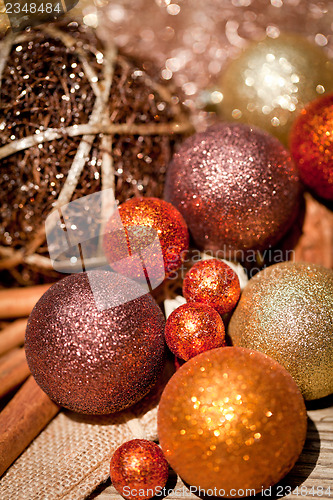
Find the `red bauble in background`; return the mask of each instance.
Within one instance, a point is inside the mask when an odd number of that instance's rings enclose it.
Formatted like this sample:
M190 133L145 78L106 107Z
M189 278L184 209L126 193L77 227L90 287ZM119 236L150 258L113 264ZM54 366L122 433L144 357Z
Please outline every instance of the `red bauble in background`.
M110 477L114 486L121 495L127 499L132 500L146 500L161 492L167 482L168 476L168 464L160 447L156 444L147 440L141 439L135 439L126 442L116 450L111 460L110 469Z
M240 295L240 284L237 274L225 263L217 259L210 259L197 262L187 273L184 279L183 286L183 292L184 296L188 302L196 302L206 304L214 308L220 314L224 314L229 312L235 308Z
M164 276L168 277L181 266L183 260L189 244L189 236L187 226L182 216L174 206L163 200L150 197L145 198L141 197L131 199L119 206L119 219L118 214L114 214L108 221L104 237L104 249L106 257L113 269L132 278L140 279L142 275L142 265L149 280L162 280ZM126 259L129 253L137 257L137 261L129 265ZM160 256L163 259L160 266Z
M198 303L191 303L182 305L172 312L166 323L165 332L165 339L168 346L175 355L183 360L187 360L201 353L214 348L220 347L224 345L225 331L223 322L219 314L211 307L207 305Z
M292 155L299 168L301 177L305 184L319 196L328 200L333 200L333 93L314 101L305 108L296 120L292 129L290 137L290 146Z

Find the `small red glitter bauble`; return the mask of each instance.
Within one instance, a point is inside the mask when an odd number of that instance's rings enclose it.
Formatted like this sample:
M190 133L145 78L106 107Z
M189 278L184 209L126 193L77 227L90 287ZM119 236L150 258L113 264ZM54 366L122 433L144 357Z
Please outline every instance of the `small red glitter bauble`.
M116 450L111 460L110 469L110 477L114 486L121 495L127 499L132 500L146 500L155 496L161 493L168 479L168 464L159 446L153 442L142 439L134 439L123 444Z
M228 313L234 309L238 301L240 294L240 284L237 274L225 263L217 259L210 259L197 262L186 274L183 283L183 292L184 296L188 302L197 302L207 304L215 309L220 314Z
M312 189L317 194L321 197L329 200L333 200L333 93L314 101L306 107L295 121L290 136L290 147L292 155L299 168L301 177L304 183Z
M165 323L164 317L158 305L149 294L144 295L142 288L135 282L111 272L97 270L67 276L55 284L43 295L34 308L29 318L26 334L25 345L28 364L32 374L39 385L49 397L59 404L76 412L92 414L108 414L124 409L135 403L145 396L156 382L163 369L165 354L164 329ZM97 309L96 300L101 301L112 296L119 305L103 310ZM92 279L94 286L94 295L91 286ZM133 296L139 297L131 300Z
M224 123L211 127L205 132L193 135L184 142L168 167L164 195L166 200L172 203L181 212L198 247L221 252L225 255L235 253L238 259L243 257L242 253L247 250L261 250L275 244L286 232L292 224L298 212L301 187L297 168L292 161L289 153L276 138L261 130L244 125Z
M184 304L173 311L167 320L165 330L165 339L168 346L173 353L178 357L186 361L191 358L201 353L214 348L220 347L224 345L225 331L223 322L219 314L211 307L205 304L194 303L190 304Z
M151 197L138 197L129 200L119 206L119 215L126 234L127 243L123 244L124 238L119 223L118 214L112 215L106 226L104 241L104 250L106 257L113 269L132 278L140 278L142 274L142 264L149 279L156 279L168 277L181 266L189 245L189 236L187 226L182 216L174 206L163 200ZM140 259L136 264L129 266L125 259L129 253L137 255L144 251L144 262ZM160 250L163 257L164 269L159 268L158 261ZM154 243L154 239L158 234L159 248Z

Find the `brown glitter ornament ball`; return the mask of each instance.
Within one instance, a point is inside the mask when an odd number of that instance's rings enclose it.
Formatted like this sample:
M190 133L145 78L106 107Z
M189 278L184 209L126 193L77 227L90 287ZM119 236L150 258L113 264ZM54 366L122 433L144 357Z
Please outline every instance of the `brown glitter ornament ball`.
M313 102L305 108L295 122L291 132L290 141L290 147L293 158L299 169L301 178L306 185L320 196L329 200L333 200L333 93Z
M113 188L120 203L135 195L162 196L166 166L170 160L174 147L184 132L192 129L172 85L161 80L153 63L130 57L113 45L111 36L106 47L93 28L73 22L64 22L45 25L19 33L12 33L4 40L3 69L1 74L0 123L0 205L2 216L0 231L0 245L5 247L1 252L1 268L13 269L16 278L21 280L21 284L31 284L45 277L55 276L45 245L44 220L56 205L65 205L71 201L105 188ZM16 269L23 270L23 274L15 273Z
M107 414L121 410L133 404L146 395L157 380L163 368L165 348L163 331L165 323L163 314L150 294L142 295L140 286L124 277L105 271L89 271L89 275L85 273L71 275L54 284L37 303L29 318L26 334L25 346L28 365L36 381L49 397L59 404L76 412L96 414ZM111 296L121 305L104 310L98 310L95 300L102 301ZM94 284L94 296L90 285L91 278ZM138 298L131 300L134 292Z
M263 352L275 359L288 370L298 385L305 399L314 399L326 396L333 392L333 271L318 265L303 263L280 263L267 268L251 279L243 291L238 305L231 319L228 332L234 344Z
M123 444L116 450L111 460L110 469L110 476L112 484L123 497L129 500L147 500L162 492L168 478L169 467L167 462L160 447L153 442L142 439L134 439Z
M158 431L161 447L172 468L189 484L206 491L213 491L210 496L243 497L252 495L276 483L291 470L302 450L306 434L307 418L303 399L294 381L287 371L275 361L261 353L242 348L226 347L202 353L181 366L168 383L162 395L158 415Z
M188 302L198 302L207 304L215 309L221 315L232 311L235 307L238 301L240 294L240 284L237 274L226 264L217 259L210 259L197 262L186 274L183 283L183 292L184 296Z
M131 198L119 207L119 215L127 236L127 249L122 243L124 239L120 237L119 242L116 238L119 227L118 214L111 217L106 226L104 238L104 252L113 269L132 278L139 278L142 273L142 264L149 279L155 279L168 277L181 266L189 245L189 236L187 226L182 216L176 208L166 201L155 198L141 198ZM118 262L125 258L124 251L135 255L141 250L145 250L144 262L130 268L127 262ZM157 249L155 244L150 245L152 237L150 230L151 227L159 240L160 245ZM164 269L160 269L157 260L159 250L163 253ZM139 229L146 228L143 233Z
M243 250L256 249L263 249L275 244L289 228L297 214L301 187L297 170L292 162L289 154L278 140L264 132L244 125L230 124L226 123L211 127L205 132L194 135L184 142L168 168L165 189L165 198L177 207L182 214L198 247L228 254L234 252L236 258L242 257Z
M267 38L262 41L253 43L230 64L223 73L219 87L224 96L219 107L222 114L226 120L234 119L261 127L276 136L286 144L288 143L288 136L292 123L305 105L320 95L333 90L333 64L322 49L300 36L283 34L276 38Z
M201 353L211 349L220 347L224 345L225 330L223 322L219 314L211 307L204 304L192 303L190 304L184 304L171 313L167 320L165 328L165 340L170 350L178 357L186 361L191 358Z

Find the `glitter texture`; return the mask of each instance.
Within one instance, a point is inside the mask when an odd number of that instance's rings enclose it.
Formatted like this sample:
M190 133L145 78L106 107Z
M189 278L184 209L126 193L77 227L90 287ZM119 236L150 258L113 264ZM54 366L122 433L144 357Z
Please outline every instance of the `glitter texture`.
M295 122L292 130L290 143L292 156L299 168L301 177L305 184L315 191L318 195L329 200L333 200L333 93L315 101L305 108Z
M168 478L168 464L159 446L152 442L142 439L134 439L123 444L116 450L111 460L110 471L111 480L113 485L121 495L130 500L146 500L153 497L157 493L164 488Z
M219 108L226 120L234 118L246 123L258 126L277 136L284 143L288 143L288 133L293 122L297 115L306 104L325 92L333 90L333 63L329 61L324 51L317 46L308 42L305 38L294 35L282 35L277 38L267 38L261 42L251 44L236 60L232 61L223 73L219 88L224 96Z
M302 450L306 433L307 418L303 399L294 381L287 371L276 362L261 353L240 348L224 347L203 353L185 363L171 378L162 395L158 415L158 429L160 442L165 455L171 466L187 483L206 490L210 488L225 489L225 496L230 496L230 490L253 489L257 492L278 482L293 466Z
M190 133L192 127L174 86L162 81L155 65L147 58L131 58L113 45L112 36L103 42L99 31L65 18L61 21L15 33L10 32L1 42L3 49L0 68L0 209L2 217L0 223L0 245L5 247L5 254L1 254L1 269L14 269L13 273L5 271L1 275L9 284L17 281L21 286L40 281L53 281L62 277L53 271L46 246L42 237L46 217L57 206L67 205L71 201L111 187L119 204L134 196L151 196L162 197L166 167L183 133ZM95 237L95 218L88 218L88 224ZM25 259L27 251L30 259Z
M198 302L207 304L215 309L220 314L228 313L234 309L238 301L240 294L240 284L237 274L227 264L216 259L211 259L197 262L187 273L184 279L183 286L183 292L184 296L188 302Z
M171 314L167 320L165 330L165 339L168 346L175 355L183 360L187 360L205 351L223 346L225 334L224 325L222 320L218 313L211 307L204 304L193 303L191 304L185 304L179 307Z
M276 243L288 229L297 215L300 191L300 185L297 171L290 158L289 154L277 140L264 132L241 124L221 124L209 128L206 132L195 135L185 141L168 168L165 189L165 198L176 206L182 214L197 245L201 248L226 252L251 249L263 249Z
M240 301L231 319L228 332L234 344L264 352L276 360L290 372L306 399L314 399L326 396L333 392L333 345L332 341L333 325L333 271L318 265L302 263L280 263L272 266L262 271L252 278L242 293Z
M103 271L90 271L94 276L95 285L101 295L110 294L117 296L125 304L103 311L97 310L86 273L71 275L58 282L47 291L38 302L30 315L26 335L26 355L30 370L40 387L58 404L77 412L99 414L111 413L126 408L139 400L148 393L162 371L164 359L164 317L159 307L150 295L145 295L126 303L125 278ZM140 287L136 284L127 280L128 287Z
M152 273L157 272L155 278L160 276L160 270L157 262L156 245L151 245L152 234L149 230L150 227L157 232L164 261L165 275L169 276L181 266L189 245L189 236L187 226L182 216L174 206L162 200L155 198L133 198L119 206L119 213L123 226L129 235L126 252L132 252L134 243L134 253L139 253L144 247L148 255L144 264ZM127 264L116 262L124 258L124 247L120 244L115 244L115 232L119 228L117 219L113 215L107 224L104 239L104 253L114 269L123 274L134 273L131 277L136 278L140 276L141 267L136 271L136 267L129 269ZM145 232L137 231L140 227L146 228ZM151 251L147 250L151 246Z

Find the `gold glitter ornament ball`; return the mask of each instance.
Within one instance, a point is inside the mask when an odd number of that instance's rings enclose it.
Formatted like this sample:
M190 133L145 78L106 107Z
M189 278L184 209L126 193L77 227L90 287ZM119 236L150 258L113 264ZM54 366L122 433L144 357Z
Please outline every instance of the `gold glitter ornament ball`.
M205 352L191 359L180 368L169 381L162 395L158 415L158 430L161 447L172 468L188 483L215 496L243 497L252 495L276 483L291 470L302 450L306 433L307 418L303 399L295 383L286 370L275 361L261 353L242 348L226 347Z
M333 271L318 265L303 263L280 263L263 270L250 280L244 290L230 322L228 332L234 345L250 348L263 352L275 359L288 370L298 385L305 399L311 400L326 396L333 392Z
M293 121L306 104L328 91L333 91L333 64L327 57L324 51L300 36L296 35L283 34L276 38L267 38L262 41L253 43L236 59L231 62L222 75L219 86L224 98L219 106L219 111L226 120L234 119L261 127L276 136L284 143L288 144L288 134Z

